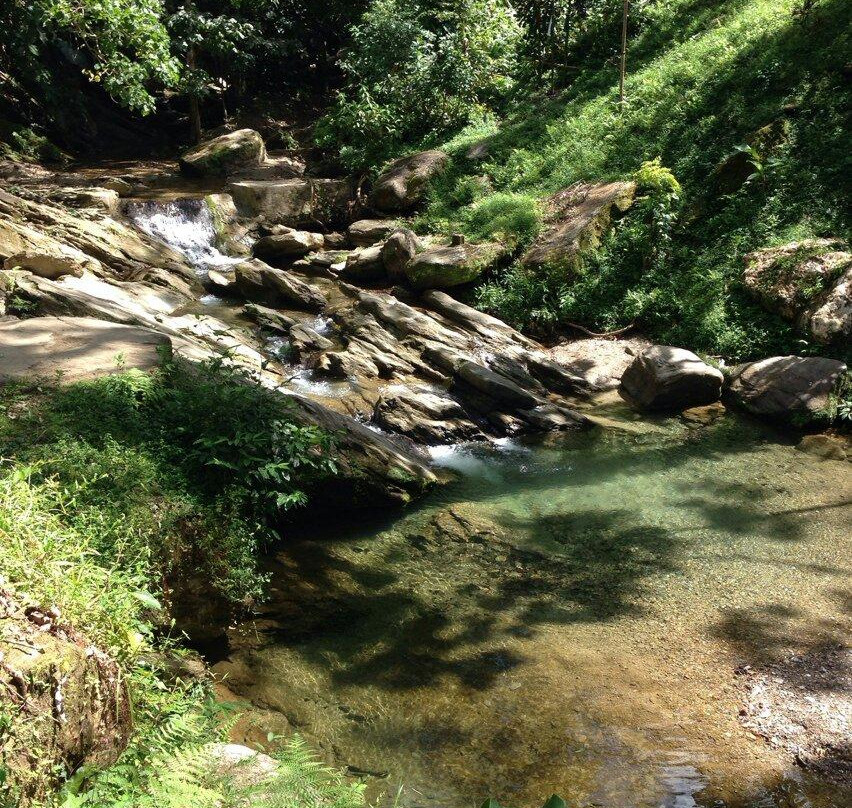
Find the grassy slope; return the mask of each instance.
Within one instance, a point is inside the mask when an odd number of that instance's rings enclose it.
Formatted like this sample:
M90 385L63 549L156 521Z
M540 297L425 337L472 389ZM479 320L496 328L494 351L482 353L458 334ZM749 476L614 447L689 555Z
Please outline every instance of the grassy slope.
M609 253L570 291L553 286L534 301L518 282L504 284L505 294L487 297L502 313L521 321L519 312L542 307L557 311L559 317L600 328L615 327L635 319L658 338L712 353L745 358L777 351L810 351L784 323L753 305L738 286L744 253L756 248L814 235L848 236L848 211L843 204L848 191L849 160L845 127L849 94L844 69L849 47L848 4L845 0L823 0L804 21L793 15L793 0L671 0L651 6L652 21L630 47L625 114L617 112L617 70L613 65L585 72L559 100L525 101L498 126L472 128L444 145L456 158L452 170L434 192L433 199L419 226L429 228L461 227L471 232L479 195L470 178L486 173L493 189L541 197L579 180L604 180L629 177L643 161L659 156L683 185L681 213L666 277L644 278L640 263L616 237ZM750 135L782 114L786 105L794 105L787 140L773 154L775 161L762 178L731 196L706 197L712 169ZM491 153L485 164L473 165L462 158L467 145L487 135Z

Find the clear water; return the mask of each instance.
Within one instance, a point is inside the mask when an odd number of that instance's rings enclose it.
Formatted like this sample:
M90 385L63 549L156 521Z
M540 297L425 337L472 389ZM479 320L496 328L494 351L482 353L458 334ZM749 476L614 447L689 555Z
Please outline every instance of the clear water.
M806 456L753 422L728 417L710 428L690 429L675 419L629 433L609 429L534 446L515 443L433 450L437 461L460 476L413 512L311 524L291 532L291 542L270 562L273 596L260 615L231 631L232 655L215 666L229 691L252 705L237 729L246 739L264 742L267 732L300 731L329 761L367 775L368 793L380 805L463 807L494 795L506 806L537 806L556 791L572 806L618 808L837 808L851 804L849 793L798 769L739 726L736 668L849 637L852 476L850 465Z

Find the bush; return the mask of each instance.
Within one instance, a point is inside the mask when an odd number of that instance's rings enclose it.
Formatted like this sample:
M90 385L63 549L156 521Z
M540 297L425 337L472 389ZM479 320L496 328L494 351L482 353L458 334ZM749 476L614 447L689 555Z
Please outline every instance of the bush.
M502 0L473 0L445 3L428 0L373 0L359 23L352 28L352 43L340 64L348 81L330 113L320 122L317 132L319 143L339 149L343 160L352 167L376 167L405 145L437 138L482 116L486 109L499 101L511 85L511 72L519 29L508 4Z
M534 196L515 193L496 193L481 200L473 205L468 218L469 229L476 236L483 239L496 238L513 247L527 244L535 238L541 226L541 213L538 201Z

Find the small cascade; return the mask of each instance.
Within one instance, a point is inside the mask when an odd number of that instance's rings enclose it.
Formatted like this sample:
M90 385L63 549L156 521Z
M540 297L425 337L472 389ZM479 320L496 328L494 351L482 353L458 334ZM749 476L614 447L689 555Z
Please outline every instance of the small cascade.
M203 199L180 199L168 202L146 201L129 203L125 212L137 227L149 235L167 244L183 254L201 275L211 268L237 263L240 259L227 256L216 247L216 234L212 214Z

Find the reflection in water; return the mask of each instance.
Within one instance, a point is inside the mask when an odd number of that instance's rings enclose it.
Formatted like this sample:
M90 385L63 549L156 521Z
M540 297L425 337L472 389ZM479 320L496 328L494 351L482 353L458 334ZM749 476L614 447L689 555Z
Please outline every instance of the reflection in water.
M252 717L242 726L247 738L263 741L267 731L300 731L331 761L368 776L370 795L385 806L402 786L402 806L469 807L491 794L510 806L538 805L556 791L572 806L615 808L752 808L835 808L847 804L843 792L808 775L785 772L763 743L750 740L737 721L739 698L732 673L739 664L848 635L850 616L841 592L848 584L852 478L848 465L822 462L775 442L772 433L730 417L705 430L689 430L674 419L648 435L599 431L543 445L470 446L432 450L437 461L462 473L460 479L390 526L349 519L348 524L309 525L270 562L274 591L262 614L231 632L232 657L216 666L233 692L254 702Z

